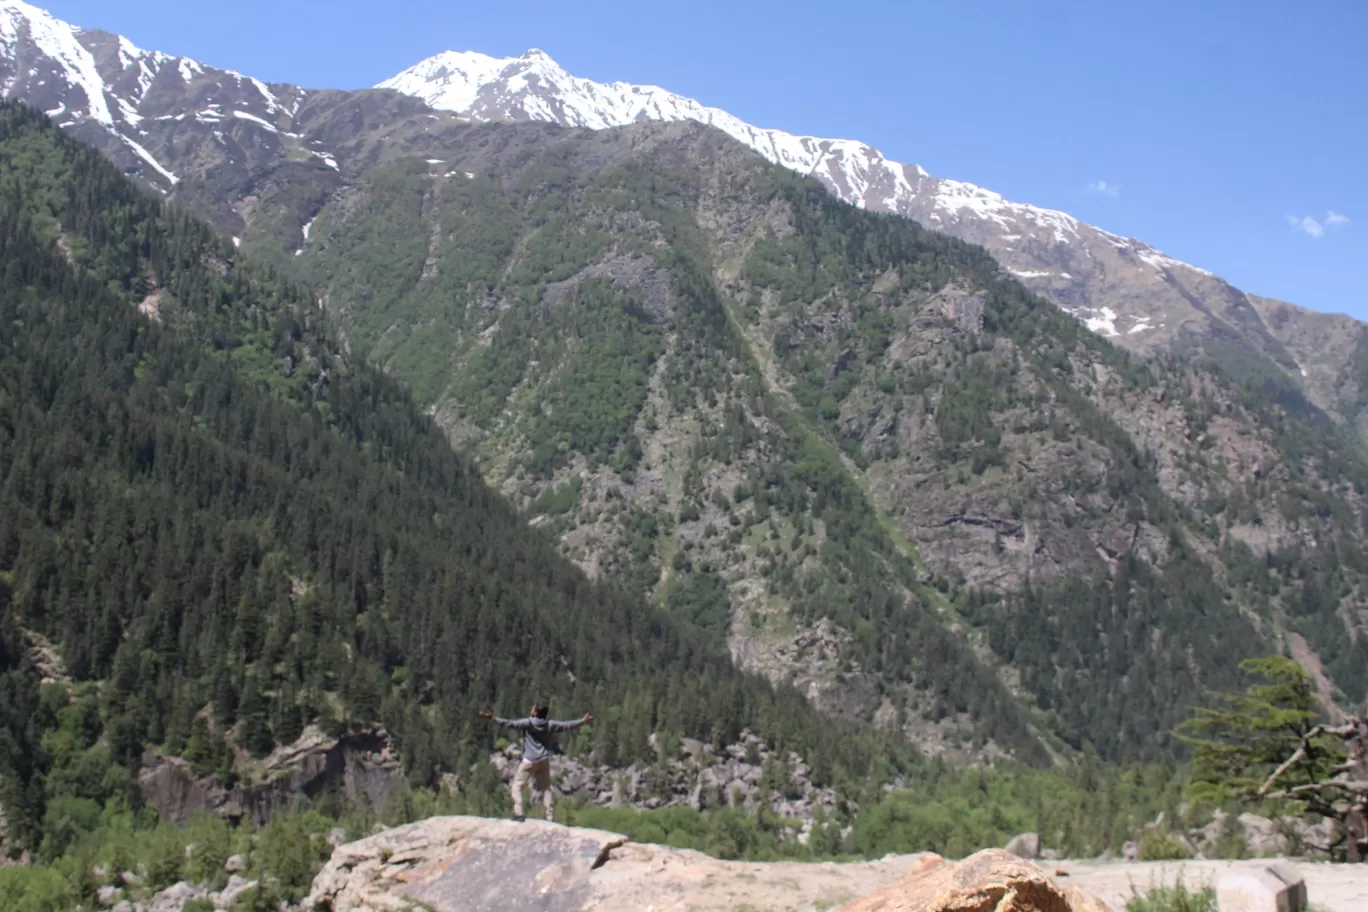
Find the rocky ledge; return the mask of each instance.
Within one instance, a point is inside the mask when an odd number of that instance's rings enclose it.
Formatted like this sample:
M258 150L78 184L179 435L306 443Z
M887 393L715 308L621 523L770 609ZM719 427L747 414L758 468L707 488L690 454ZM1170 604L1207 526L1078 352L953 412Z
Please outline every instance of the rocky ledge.
M731 909L841 908L844 912L968 910L988 912L1108 912L1105 904L1075 888L1060 886L1042 870L1002 850L983 851L957 864L930 853L890 857L863 863L753 863L720 861L693 851L636 843L619 834L529 820L523 823L467 817L442 817L402 826L338 848L316 879L304 907L319 912L478 912L489 910L636 912L719 912Z

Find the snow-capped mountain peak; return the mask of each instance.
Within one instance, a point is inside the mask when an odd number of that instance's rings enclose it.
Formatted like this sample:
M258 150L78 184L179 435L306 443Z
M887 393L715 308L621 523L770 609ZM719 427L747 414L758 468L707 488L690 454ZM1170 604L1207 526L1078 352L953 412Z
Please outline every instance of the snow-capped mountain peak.
M265 83L228 70L214 70L195 60L141 49L124 36L85 30L57 19L46 11L19 0L0 0L0 97L21 97L68 125L91 121L107 128L136 127L145 117L161 114L169 102L200 102L204 108L224 100L194 97L200 93L233 94L233 103L254 116L276 114L281 108L277 98ZM199 93L190 90L207 73L230 76L233 86L224 85L223 78ZM153 95L161 95L154 112L143 109Z
M718 128L771 161L820 180L836 197L860 207L913 217L927 226L988 247L1009 272L1099 332L1141 349L1158 342L1172 315L1176 326L1189 307L1195 283L1215 283L1221 287L1199 291L1238 299L1244 296L1207 272L1172 259L1146 244L1083 224L1065 212L1009 201L993 191L962 181L934 178L918 165L895 162L864 142L799 135L753 126L726 112L656 86L597 82L570 75L546 53L533 48L520 57L496 58L473 52L445 51L377 85L418 97L434 108L456 112L475 121L545 121L569 127L604 129L644 121L694 121ZM1091 288L1114 287L1119 283L1144 289L1123 302L1099 304Z

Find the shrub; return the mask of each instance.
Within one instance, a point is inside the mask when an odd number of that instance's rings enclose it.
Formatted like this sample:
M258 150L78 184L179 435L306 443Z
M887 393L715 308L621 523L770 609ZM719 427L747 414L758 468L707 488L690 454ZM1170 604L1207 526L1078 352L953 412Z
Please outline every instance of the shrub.
M1180 839L1170 831L1155 828L1146 830L1140 841L1140 859L1147 861L1159 861L1184 859L1190 857L1190 852Z
M1206 886L1194 890L1187 887L1180 878L1172 885L1151 886L1146 892L1142 893L1132 888L1133 894L1126 904L1126 912L1217 912L1216 892L1212 887Z

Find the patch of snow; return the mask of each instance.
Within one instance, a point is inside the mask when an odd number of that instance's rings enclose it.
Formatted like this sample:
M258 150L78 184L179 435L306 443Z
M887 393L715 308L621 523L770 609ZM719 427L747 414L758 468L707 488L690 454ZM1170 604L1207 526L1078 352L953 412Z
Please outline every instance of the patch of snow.
M232 236L232 241L235 248L240 247L240 238L236 236Z
M1118 315L1109 307L1104 307L1093 310L1094 316L1082 319L1086 327L1104 337L1112 338L1120 336L1115 325L1115 321Z
M1303 368L1299 368L1300 373L1303 378L1308 377L1307 371Z
M427 159L426 163L430 165L441 164L446 164L445 160L433 159Z
M1138 258L1161 272L1174 268L1187 269L1210 277L1214 277L1213 273L1169 257L1158 250L1140 242L1134 242L1131 246Z
M173 185L179 183L179 178L160 164L145 148L131 138L111 129L110 132L122 139L132 150L136 154L146 162Z
M137 112L135 108L124 99L116 97L116 101L121 115L125 122L131 126L136 127L143 119Z
M473 172L464 172L467 179L474 179L475 175Z
M245 112L235 110L232 113L234 117L252 122L259 125L273 133L279 133L278 128L261 118Z
M178 62L178 70L183 80L188 83L197 75L203 73L203 68L199 63L191 59L181 57Z
M279 103L277 98L264 83L255 78L250 78L250 81L265 101L268 112L273 113L283 110Z
M105 97L106 87L99 73L93 56L79 41L76 36L78 29L54 17L46 11L16 0L6 0L0 7L0 42L12 45L16 43L23 26L27 26L28 36L40 53L54 61L63 71L68 83L81 89L87 98L88 116L107 127L114 122Z
M311 228L316 220L317 215L302 226L302 230L303 242L300 248L295 251L294 256L299 256L303 253L309 237Z
M127 69L136 63L139 62L144 52L125 37L121 35L118 38L118 48L121 64L123 69Z
M66 111L65 103L60 103L58 107L44 112L49 117L57 117Z
M1049 271L1037 271L1009 269L1008 271L1020 278L1036 278L1047 277L1054 274Z

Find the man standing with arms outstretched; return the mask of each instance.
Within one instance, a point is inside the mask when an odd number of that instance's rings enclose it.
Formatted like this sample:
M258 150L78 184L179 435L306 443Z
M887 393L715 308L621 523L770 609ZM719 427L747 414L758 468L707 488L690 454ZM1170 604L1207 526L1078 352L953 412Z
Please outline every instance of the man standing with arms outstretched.
M554 796L551 788L550 757L563 752L552 735L593 723L593 716L587 713L581 720L548 720L549 709L546 703L540 701L532 707L529 717L518 719L495 718L490 712L478 712L479 717L492 720L500 725L523 731L523 755L512 781L513 820L524 821L523 790L530 782L534 789L534 797L539 791L544 804L546 820L553 821Z

